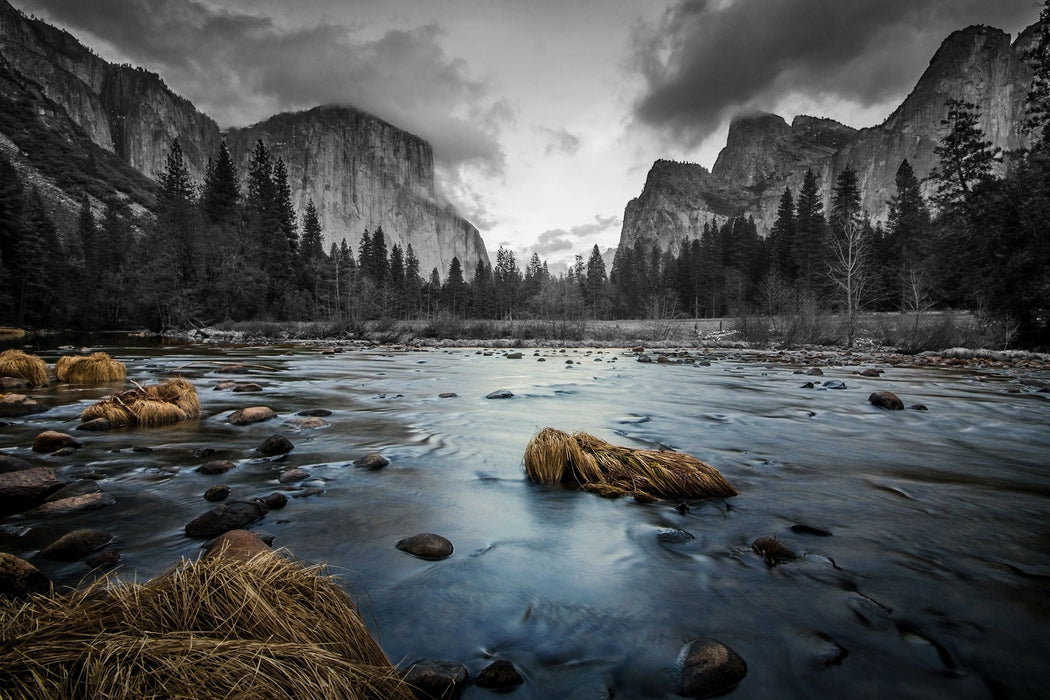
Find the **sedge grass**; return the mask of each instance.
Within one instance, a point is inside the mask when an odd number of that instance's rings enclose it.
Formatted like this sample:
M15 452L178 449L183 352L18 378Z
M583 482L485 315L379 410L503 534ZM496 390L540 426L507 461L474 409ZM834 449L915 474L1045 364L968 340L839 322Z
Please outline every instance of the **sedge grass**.
M10 349L0 352L0 377L13 377L23 379L35 386L43 386L48 384L50 379L46 362L37 356L27 354L20 350Z
M59 358L55 364L55 374L59 381L75 384L97 384L123 380L126 376L126 368L124 364L110 357L107 353L97 352L89 356L73 355L66 355Z

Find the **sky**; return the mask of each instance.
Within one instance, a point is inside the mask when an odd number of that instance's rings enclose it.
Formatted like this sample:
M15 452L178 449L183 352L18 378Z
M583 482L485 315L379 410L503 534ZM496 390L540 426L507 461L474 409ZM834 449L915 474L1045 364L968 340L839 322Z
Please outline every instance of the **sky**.
M639 195L652 162L662 158L711 165L725 142L730 118L743 112L772 111L789 120L799 113L829 117L858 128L879 124L904 99L947 34L972 24L990 24L1014 35L1039 17L1035 0L295 0L12 0L21 9L69 30L107 60L132 63L153 71L223 127L250 125L279 112L306 109L321 104L349 104L427 139L434 148L438 187L481 232L491 255L502 245L513 251L523 266L534 251L555 270L597 244L602 251L617 244L626 202Z

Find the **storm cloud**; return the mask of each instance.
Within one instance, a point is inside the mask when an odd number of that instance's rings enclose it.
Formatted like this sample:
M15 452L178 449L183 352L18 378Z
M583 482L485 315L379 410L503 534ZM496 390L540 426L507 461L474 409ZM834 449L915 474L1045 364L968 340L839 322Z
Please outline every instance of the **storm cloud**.
M593 220L567 229L562 228L546 230L539 235L535 244L529 248L530 253L535 252L542 258L557 252L576 248L580 240L596 236L610 229L618 229L622 224L622 219L617 216L606 216L596 215ZM575 243L572 239L576 239Z
M641 26L634 34L634 65L644 79L645 90L635 105L635 119L695 145L712 133L727 118L743 110L772 110L779 101L797 94L828 100L848 100L864 108L904 96L941 41L952 31L976 22L1014 28L1037 18L1034 0L727 0L680 0L669 8L657 25Z
M196 0L31 0L26 5L75 30L85 31L117 48L128 60L162 74L169 84L224 126L239 126L259 121L281 111L304 109L321 104L345 104L360 108L428 140L433 145L437 162L451 169L467 163L493 174L503 171L504 156L500 143L500 128L508 117L508 105L493 98L487 83L473 76L464 62L447 56L440 44L441 28L433 23L409 30L391 30L378 37L365 37L365 28L331 22L301 27L280 26L269 16L217 9Z

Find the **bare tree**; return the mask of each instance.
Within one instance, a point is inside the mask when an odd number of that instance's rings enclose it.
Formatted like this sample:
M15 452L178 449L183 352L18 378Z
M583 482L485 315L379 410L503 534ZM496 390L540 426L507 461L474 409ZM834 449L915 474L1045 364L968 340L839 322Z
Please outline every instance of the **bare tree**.
M846 348L851 349L854 343L859 315L870 274L868 262L870 243L867 227L855 219L850 219L835 228L830 241L831 256L828 265L829 276L844 303L846 316L847 334Z

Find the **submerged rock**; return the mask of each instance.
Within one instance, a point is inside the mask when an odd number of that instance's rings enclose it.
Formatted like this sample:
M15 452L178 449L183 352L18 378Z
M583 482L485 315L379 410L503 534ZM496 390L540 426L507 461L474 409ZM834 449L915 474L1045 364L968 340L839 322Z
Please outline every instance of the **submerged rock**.
M294 447L293 443L281 434L275 434L266 439L256 450L265 456L273 456L285 454L291 451Z
M657 534L657 538L659 542L666 544L682 544L696 539L692 534L686 531L675 528L667 528L660 530Z
M888 391L880 391L869 394L868 401L874 406L890 410L904 410L904 405L901 399L893 393Z
M298 418L292 418L284 422L288 425L300 430L315 429L326 427L330 424L322 418L318 417L302 417Z
M826 389L837 390L843 390L847 388L846 384L842 380L828 380L823 382L822 387Z
M735 686L745 677L747 670L747 663L736 651L716 640L709 638L701 638L687 645L680 656L680 679L677 694L684 697L701 698L727 691Z
M48 515L52 516L69 514L74 512L95 510L110 506L116 503L116 499L112 495L96 492L47 502L28 512L34 516Z
M279 483L284 484L306 480L306 479L310 478L310 474L301 468L292 468L284 471L279 474L278 479Z
M103 417L92 419L77 425L76 430L85 431L107 431L113 428L111 421Z
M89 479L75 479L69 483L48 496L44 502L51 502L84 495L96 493L100 493L100 488L95 480Z
M397 549L426 560L438 560L446 558L453 553L453 545L448 539L433 533L421 533L401 540L396 544Z
M68 434L55 431L47 430L38 434L34 440L32 448L34 452L43 453L52 453L67 447L78 448L82 447L83 443L77 440Z
M299 411L297 415L305 417L326 417L332 415L332 410L321 408L316 408L314 409L306 409Z
M14 456L0 453L0 474L31 469L34 467L31 463L21 458Z
M199 466L195 469L196 472L208 475L213 475L222 474L232 469L236 466L232 461L226 460L215 460Z
M41 551L40 556L48 559L65 560L73 560L78 559L112 541L113 537L110 533L94 529L86 528L67 533Z
M85 563L92 568L107 568L115 565L120 562L121 556L119 552L111 550L105 550L86 559Z
M790 528L793 532L824 537L832 536L831 532L825 529L820 528L804 524L796 523L791 526Z
M247 525L262 519L270 509L264 503L257 501L233 501L219 506L199 516L185 526L185 533L187 537L214 537L229 531L243 528Z
M496 690L508 690L524 683L524 679L517 670L512 662L505 660L498 660L484 668L478 675L475 683L478 687Z
M216 502L225 500L231 494L231 489L225 485L218 485L210 488L204 493L204 499L210 502Z
M439 398L455 398L459 395L455 392L444 392L439 394Z
M788 548L775 537L768 537L764 536L756 539L752 544L753 551L762 556L765 563L769 566L773 566L788 561L794 560L798 557L793 551Z
M248 393L261 392L264 390L262 386L256 383L246 383L242 384L236 384L232 387L232 391L236 393Z
M452 662L429 659L422 659L411 663L403 676L404 681L413 688L417 698L432 698L436 700L454 700L462 695L469 678L469 674L466 668L461 664Z

